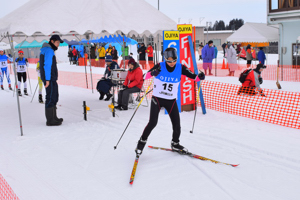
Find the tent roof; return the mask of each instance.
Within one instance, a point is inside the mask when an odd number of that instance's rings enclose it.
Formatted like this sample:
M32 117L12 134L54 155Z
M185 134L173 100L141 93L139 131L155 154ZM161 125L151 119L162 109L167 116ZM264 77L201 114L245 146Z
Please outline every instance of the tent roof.
M72 0L32 0L0 19L0 35L14 35L14 40L22 41L27 35L27 41L31 41L35 40L40 41L44 39L49 39L49 36L56 33L61 35L63 39L74 39L76 35L82 36L80 39L85 35L90 34L90 37L99 37L122 32L128 35L153 35L162 34L161 30L176 30L176 23L168 17L143 0L132 0L128 1L118 0L83 0L76 1ZM114 16L108 19L107 17L113 15ZM131 10L135 14L130 14Z
M274 42L279 41L279 29L268 25L264 23L251 23L247 22L240 28L237 31L227 38L227 41L234 42L251 42L255 43L270 42Z

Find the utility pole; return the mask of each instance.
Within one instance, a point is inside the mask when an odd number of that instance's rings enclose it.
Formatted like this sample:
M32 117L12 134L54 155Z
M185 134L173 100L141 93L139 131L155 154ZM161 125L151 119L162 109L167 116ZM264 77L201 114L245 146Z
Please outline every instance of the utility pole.
M206 22L207 34L207 42L205 43L208 43L208 26L211 26L212 24L212 22Z

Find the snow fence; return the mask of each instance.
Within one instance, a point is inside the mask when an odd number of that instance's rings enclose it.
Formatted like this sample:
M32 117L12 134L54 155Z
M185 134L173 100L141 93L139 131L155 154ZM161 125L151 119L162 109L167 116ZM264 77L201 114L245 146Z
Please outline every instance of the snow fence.
M0 199L3 200L19 200L19 199L16 195L12 189L0 173Z

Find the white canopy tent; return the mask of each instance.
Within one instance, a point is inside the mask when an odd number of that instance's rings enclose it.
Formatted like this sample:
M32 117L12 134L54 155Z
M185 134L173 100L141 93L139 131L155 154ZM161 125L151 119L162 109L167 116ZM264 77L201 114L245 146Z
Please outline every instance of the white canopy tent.
M177 24L172 20L143 0L132 0L128 1L118 0L83 0L79 1L69 0L32 0L0 19L0 42L2 41L10 44L12 52L14 52L13 41L18 42L26 41L31 42L35 40L39 42L45 39L49 40L50 36L54 34L60 35L62 39L72 40L73 39L89 39L95 37L99 38L106 35L115 34L126 34L127 36L136 35L144 35L148 36L152 34L153 36L162 35L162 30L176 30ZM19 101L19 98L17 94L21 135L23 135ZM15 81L17 79L15 72ZM15 60L15 52L14 57Z
M260 43L275 42L279 41L279 32L278 28L271 26L266 25L268 24L262 23L251 23L247 22L234 33L226 39L228 40L226 41L234 42L245 43L249 42L250 43Z

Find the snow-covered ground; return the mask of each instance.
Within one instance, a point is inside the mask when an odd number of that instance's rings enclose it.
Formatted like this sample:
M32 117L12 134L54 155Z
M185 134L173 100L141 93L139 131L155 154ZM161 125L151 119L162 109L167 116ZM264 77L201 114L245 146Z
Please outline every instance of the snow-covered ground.
M24 136L20 136L20 130L18 118L17 101L12 92L7 90L7 85L5 80L5 91L0 90L1 119L0 144L0 172L21 200L61 200L128 199L197 200L201 199L210 200L222 199L227 200L250 200L257 199L280 200L298 200L300 196L300 160L299 156L300 148L300 137L299 130L293 129L210 110L204 115L198 110L193 134L190 133L195 112L181 112L181 143L192 152L203 156L221 161L240 165L235 168L229 166L203 161L174 153L146 148L139 161L134 184L130 185L129 180L135 157L134 151L136 144L148 121L150 108L141 106L137 112L119 145L116 151L114 148L133 113L133 109L117 112L117 117L113 118L108 108L109 102L98 100L99 94L90 90L68 86L59 86L60 96L57 116L65 118L61 127L45 127L44 105L37 102L37 95L31 104L31 97L20 97L23 124ZM169 147L172 131L170 119L161 111L158 124L148 139L147 145ZM84 73L84 67L70 66L66 64L59 64L59 70L71 71L80 70ZM238 84L235 77L231 78L207 77L207 79ZM92 109L88 113L88 121L83 120L83 100ZM94 73L104 73L102 68L93 68ZM277 89L274 81L270 83L270 89ZM299 83L289 83L294 87L299 87ZM37 85L36 80L31 80L31 85ZM263 86L268 86L269 82L265 81Z

